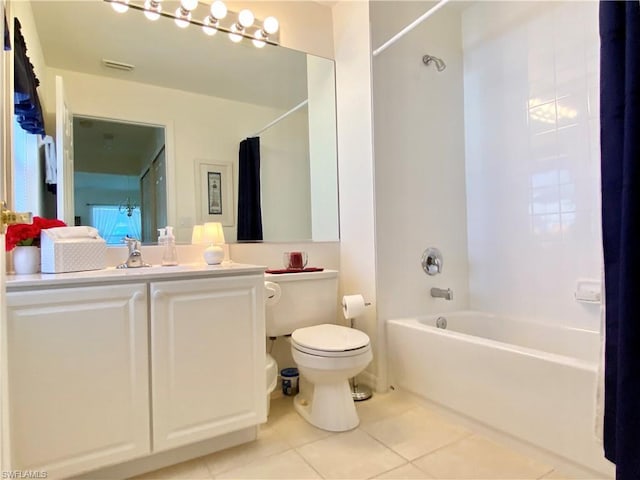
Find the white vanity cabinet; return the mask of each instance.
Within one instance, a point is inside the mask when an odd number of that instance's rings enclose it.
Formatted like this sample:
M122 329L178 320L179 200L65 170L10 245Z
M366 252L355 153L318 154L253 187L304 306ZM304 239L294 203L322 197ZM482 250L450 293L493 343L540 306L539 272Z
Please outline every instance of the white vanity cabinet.
M63 478L110 467L119 471L104 478L125 477L177 461L202 455L255 438L257 425L266 421L263 268L236 264L226 268L214 268L202 265L92 272L16 277L7 281L6 356L2 365L6 388L2 388L2 452L7 460L3 468L10 470L46 472L48 478Z
M264 369L265 361L264 337L263 276L216 278L150 283L151 307L151 357L154 451L166 450L261 423L266 422L265 379Z
M96 287L58 288L48 290L11 292L7 293L7 380L8 420L4 425L11 470L47 472L49 478L59 478L150 453L147 311L147 288L145 283Z

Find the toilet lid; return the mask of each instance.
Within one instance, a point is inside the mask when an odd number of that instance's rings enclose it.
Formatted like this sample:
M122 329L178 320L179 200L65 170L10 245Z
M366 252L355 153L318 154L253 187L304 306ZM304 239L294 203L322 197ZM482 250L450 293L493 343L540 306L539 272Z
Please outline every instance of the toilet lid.
M318 351L337 352L355 350L368 346L370 341L368 336L364 332L354 329L332 324L322 324L298 329L293 332L291 338L297 345Z

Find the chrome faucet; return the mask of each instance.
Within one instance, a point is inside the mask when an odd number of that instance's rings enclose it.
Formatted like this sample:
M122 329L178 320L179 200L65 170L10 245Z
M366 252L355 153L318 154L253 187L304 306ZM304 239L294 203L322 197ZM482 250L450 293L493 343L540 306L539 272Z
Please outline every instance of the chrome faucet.
M127 268L133 268L150 267L150 265L143 262L142 258L142 254L140 248L140 243L137 239L126 236L124 239L127 245L128 249L128 256L127 260L123 263L116 267L120 269Z
M431 288L430 293L432 297L437 298L443 298L447 300L452 300L453 298L453 292L450 288L444 289L437 288L433 287L435 288Z

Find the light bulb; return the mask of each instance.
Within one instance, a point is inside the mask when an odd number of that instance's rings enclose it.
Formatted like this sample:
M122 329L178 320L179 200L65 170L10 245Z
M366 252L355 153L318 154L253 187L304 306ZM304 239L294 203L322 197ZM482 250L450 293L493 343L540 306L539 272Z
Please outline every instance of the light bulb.
M129 0L119 0L121 3L114 2L110 4L114 10L119 13L125 13L129 8L127 4L129 3Z
M217 29L212 26L217 24L217 20L213 19L213 21L210 16L209 16L204 19L202 29L205 34L209 36L213 36L217 33Z
M238 21L241 26L246 28L249 27L254 24L253 23L255 18L253 14L250 10L246 9L239 11L238 17Z
M235 43L239 43L242 39L243 37L240 35L233 32L240 32L244 31L235 24L233 24L230 29L231 31L232 32L228 34L230 40Z
M257 48L262 48L267 44L262 40L266 38L265 37L263 33L259 28L254 34L254 38L252 41L253 45Z
M181 28L187 28L189 25L191 18L191 13L186 14L188 15L183 15L183 13L180 7L175 12L176 17L174 21L177 26Z
M212 16L216 19L220 20L225 18L227 14L227 8L225 4L221 0L217 0L212 3L210 10Z
M198 0L181 0L181 5L185 10L190 11L194 10L198 5Z
M265 19L263 23L263 30L268 34L274 34L278 31L279 27L279 23L277 19L275 17L271 16Z
M144 14L149 20L154 21L160 18L160 13L162 9L159 1L150 0L146 0L144 6L145 9Z

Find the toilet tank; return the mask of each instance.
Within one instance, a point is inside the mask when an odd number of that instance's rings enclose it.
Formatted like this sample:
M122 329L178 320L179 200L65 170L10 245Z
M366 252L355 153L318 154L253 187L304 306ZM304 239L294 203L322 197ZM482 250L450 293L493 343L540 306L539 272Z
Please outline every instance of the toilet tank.
M271 337L291 334L295 329L326 323L336 323L338 307L338 272L333 270L325 270L321 272L310 272L279 274L265 274L265 281L277 283L280 287L281 293L279 301L274 305L266 305L266 336Z

